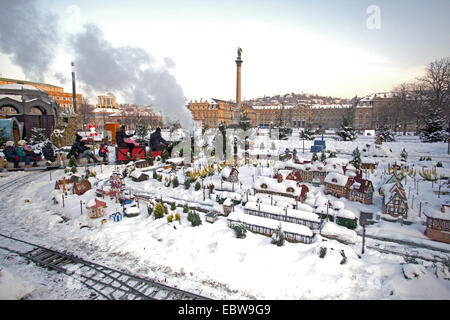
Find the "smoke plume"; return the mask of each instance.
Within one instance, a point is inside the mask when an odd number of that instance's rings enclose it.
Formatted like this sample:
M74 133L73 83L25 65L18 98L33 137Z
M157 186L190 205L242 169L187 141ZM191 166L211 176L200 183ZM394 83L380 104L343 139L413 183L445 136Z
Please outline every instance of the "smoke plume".
M50 64L54 57L53 53L60 40L58 32L58 17L48 12L42 12L37 9L33 0L16 0L12 1L0 1L0 11L2 14L0 21L0 52L10 55L12 61L21 68L27 78L39 81L43 81Z
M141 48L129 46L115 47L105 39L99 27L93 24L84 25L83 31L72 36L70 42L74 52L77 78L92 90L101 91L110 91L118 93L129 102L141 105L153 105L155 109L161 112L171 120L179 120L182 127L191 129L192 125L192 116L185 106L186 101L182 89L168 69L174 66L174 61L165 59L165 66L157 66L154 57Z
M10 55L11 61L22 69L28 79L34 81L43 81L53 60L56 47L68 42L75 63L77 82L83 84L83 95L98 92L111 92L124 98L126 103L134 103L140 105L151 105L172 121L178 120L185 129L192 129L193 121L190 113L185 106L186 101L182 89L174 77L168 70L176 65L171 58L165 56L163 66L157 66L154 57L141 48L131 46L115 47L104 37L102 31L97 25L91 24L84 25L81 31L67 33L60 35L59 17L47 12L39 11L34 0L0 0L0 11L2 15L0 22L0 52ZM58 70L53 70L51 74L61 83L66 82L66 77Z

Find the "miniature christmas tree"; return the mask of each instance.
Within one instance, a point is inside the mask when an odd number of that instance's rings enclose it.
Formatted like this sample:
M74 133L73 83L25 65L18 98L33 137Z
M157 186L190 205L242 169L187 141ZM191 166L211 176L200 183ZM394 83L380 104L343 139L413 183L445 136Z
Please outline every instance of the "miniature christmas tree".
M150 149L147 155L147 161L151 167L152 165L153 167L154 162L153 153L151 149Z
M177 188L179 185L178 177L176 175L174 179L172 182L172 184L173 188Z
M360 152L358 148L358 146L353 152L353 160L349 162L357 169L360 169L361 167L361 157Z
M188 221L190 221L193 227L201 225L202 223L200 216L195 212L190 211L188 214Z
M247 231L245 227L242 223L238 223L233 225L232 228L235 232L237 238L244 238L246 237L246 233Z
M356 139L356 132L351 123L351 120L347 117L346 116L343 120L340 129L335 133L343 139L343 141L352 141Z
M281 224L280 224L277 229L272 235L272 239L271 243L274 244L276 244L278 246L282 246L284 243L284 233L282 229Z
M408 154L404 148L403 149L400 155L401 157L401 161L402 161L406 162L408 157Z
M311 162L314 162L319 160L318 156L316 151L314 151L312 157Z
M69 160L69 167L72 169L70 170L72 173L76 173L77 171L77 162L75 157L74 156L70 156L72 157Z
M157 203L153 211L155 219L163 218L165 211L164 205L160 202L158 203Z
M322 151L320 159L320 161L324 162L326 159L327 158L325 153L326 152Z
M169 157L168 152L168 151L169 150L165 149L164 150L162 153L161 160L164 164Z
M184 184L186 190L190 188L191 182L190 178L186 177L184 183Z

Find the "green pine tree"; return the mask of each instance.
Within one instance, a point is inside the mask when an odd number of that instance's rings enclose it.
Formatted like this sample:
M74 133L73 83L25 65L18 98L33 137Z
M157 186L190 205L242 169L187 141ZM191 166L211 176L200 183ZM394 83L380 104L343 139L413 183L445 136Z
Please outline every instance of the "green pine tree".
M316 151L314 151L312 157L311 162L314 162L319 160L318 156Z
M340 128L337 132L336 134L341 137L344 141L352 141L356 139L356 131L353 127L352 123L349 117L344 117L343 121L341 124Z
M161 159L164 164L169 157L168 151L169 150L165 149L164 150L162 153Z
M408 153L406 151L404 147L400 155L401 156L401 160L406 162L408 157Z
M320 159L320 161L324 162L327 158L325 152L326 151L322 151Z
M352 152L353 157L352 161L349 162L357 169L360 169L361 167L361 157L360 152L357 146L356 149Z
M274 244L278 245L276 246L281 246L283 245L285 240L284 235L284 233L282 229L281 224L280 224L277 229L272 235L272 239L271 243Z
M201 225L202 223L200 216L199 217L198 213L190 211L188 214L188 221L190 221L193 227Z
M190 178L185 178L184 185L186 190L190 188L191 182Z
M173 188L177 188L179 185L179 181L177 176L175 176L174 181L173 179L172 184Z

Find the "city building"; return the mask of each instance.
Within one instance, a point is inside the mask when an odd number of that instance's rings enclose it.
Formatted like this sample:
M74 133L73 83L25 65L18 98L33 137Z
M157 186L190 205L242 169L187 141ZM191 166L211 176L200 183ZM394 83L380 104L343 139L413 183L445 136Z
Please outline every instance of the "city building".
M418 130L419 126L419 118L414 114L412 106L414 103L413 99L408 94L403 98L402 93L388 92L383 92L381 93L374 93L366 96L360 99L359 100L354 110L354 125L356 130L373 130L378 128L381 124L385 124L395 131L414 132Z
M310 124L312 128L320 128L324 129L339 128L345 116L346 117L352 116L352 104L346 104L342 105L338 104L327 105L317 104L311 106L311 111Z
M70 113L74 113L73 102L73 97L72 93L64 92L64 88L49 84L37 82L21 80L5 78L0 78L0 85L5 84L23 84L35 87L47 93L50 98L56 102L59 106L59 112ZM82 101L82 94L76 94L76 98L77 108L81 105Z
M188 103L187 108L191 111L194 121L199 121L204 128L211 128L218 127L222 122L227 126L233 122L234 116L234 110L236 105L234 102L217 99L205 99L207 100L200 99L199 101L195 100Z
M15 139L31 138L33 128L45 128L47 137L52 133L59 115L58 104L52 100L46 92L33 86L15 83L0 85L0 117L5 119L14 118L17 122L16 130L13 135Z

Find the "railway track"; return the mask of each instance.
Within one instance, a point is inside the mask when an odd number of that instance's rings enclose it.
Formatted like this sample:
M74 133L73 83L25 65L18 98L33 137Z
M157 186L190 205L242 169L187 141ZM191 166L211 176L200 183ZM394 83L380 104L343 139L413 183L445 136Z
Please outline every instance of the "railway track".
M9 246L0 245L0 249L17 255L38 265L64 274L95 292L94 299L119 300L209 300L209 298L173 287L168 286L149 279L144 278L79 258L68 253L61 252L2 234L0 234L0 238L1 242L8 242Z
M9 180L4 183L0 185L0 192L4 191L11 188L16 188L24 185L28 183L34 179L43 175L47 173L46 172L38 171L33 171L31 172L20 176L20 177L10 180Z

